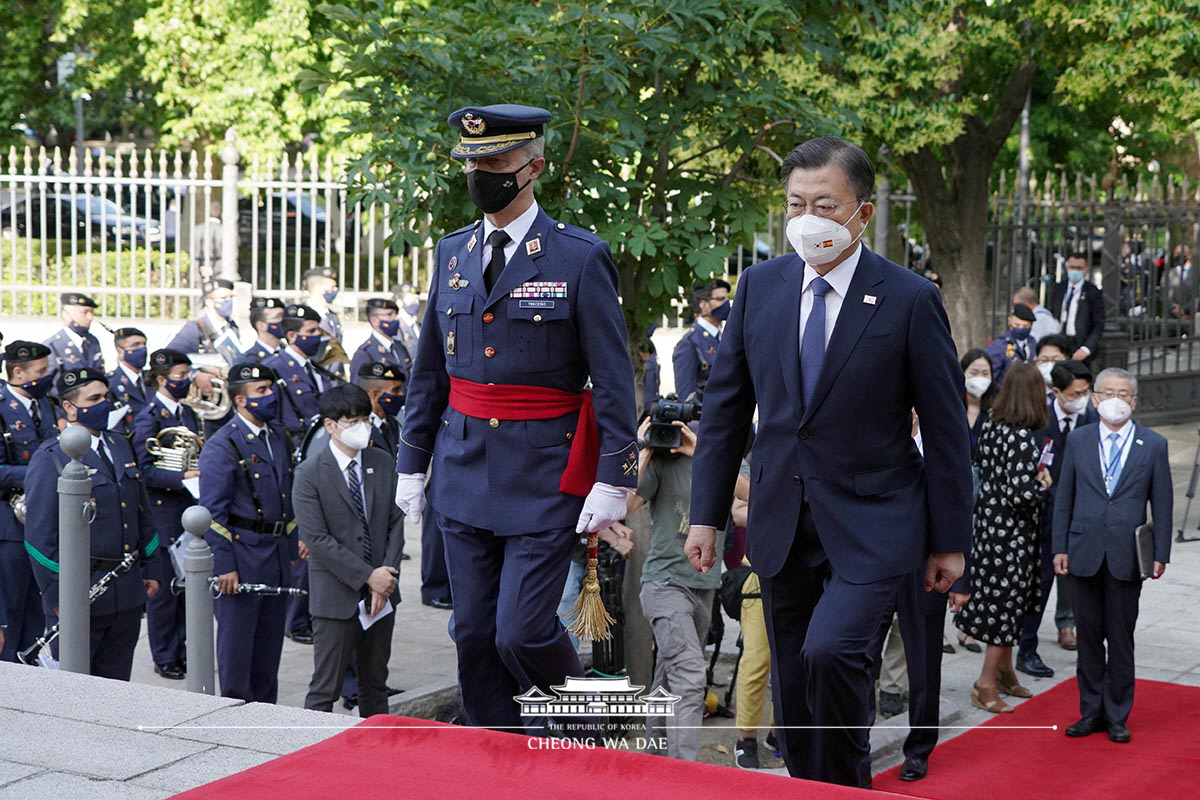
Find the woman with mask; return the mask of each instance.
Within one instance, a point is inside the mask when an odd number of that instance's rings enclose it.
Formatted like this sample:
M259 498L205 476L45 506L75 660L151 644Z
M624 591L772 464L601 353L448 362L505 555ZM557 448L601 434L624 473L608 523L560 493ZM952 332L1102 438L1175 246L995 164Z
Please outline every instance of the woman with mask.
M976 459L981 480L975 506L971 559L971 597L954 619L958 628L988 644L980 675L971 691L971 705L997 714L1014 710L1000 696L1029 697L1033 694L1018 682L1013 662L1013 647L1018 643L1025 615L1039 607L1040 535L1045 496L1053 480L1041 459L1042 445L1036 433L1046 426L1048 416L1043 381L1036 366L1015 363L996 399L978 440Z
M984 350L976 348L965 353L960 361L964 374L964 399L973 457L979 436L998 391L992 380L992 371L991 362ZM982 653L982 647L974 638L967 636L960 631L958 635L959 644L967 650L974 653ZM953 646L947 641L943 642L943 652L951 655L954 651Z

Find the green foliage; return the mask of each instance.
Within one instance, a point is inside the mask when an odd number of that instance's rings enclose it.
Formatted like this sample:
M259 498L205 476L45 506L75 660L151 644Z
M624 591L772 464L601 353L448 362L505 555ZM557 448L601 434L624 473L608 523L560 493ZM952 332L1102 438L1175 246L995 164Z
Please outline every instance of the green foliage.
M571 3L431 2L394 7L381 1L362 11L335 4L318 8L336 23L334 51L344 68L305 72L303 84L315 90L347 85L356 104L351 129L371 137L372 149L350 169L362 197L394 204L393 230L413 245L455 229L478 216L467 197L459 166L447 156L458 135L444 124L448 113L464 105L513 102L547 107L554 116L546 135L548 169L538 186L538 199L554 216L595 231L613 246L631 325L639 328L695 279L724 271L725 259L739 243L747 245L780 195L777 163L765 150L789 149L795 141L829 126L820 105L796 100L806 95L801 82L816 75L815 62L804 57L812 34L799 26L804 4L776 0L619 0Z
M21 135L9 128L24 117L34 129L45 130L55 111L67 108L65 97L54 85L56 49L46 41L45 31L54 24L57 0L14 0L8 3L0 21L0 147L21 143Z

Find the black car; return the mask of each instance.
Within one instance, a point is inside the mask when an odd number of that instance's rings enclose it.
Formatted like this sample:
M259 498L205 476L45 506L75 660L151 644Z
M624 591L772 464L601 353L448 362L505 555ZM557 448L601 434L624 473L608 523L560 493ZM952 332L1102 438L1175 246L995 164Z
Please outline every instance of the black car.
M254 247L265 248L269 237L273 249L324 251L327 246L340 253L344 244L340 226L334 219L335 214L326 208L323 197L313 198L308 192L274 192L268 195L257 195L239 198L239 227L240 245L244 248ZM345 224L347 228L353 227L353 218L348 213ZM330 236L327 244L326 237L328 230Z
M57 195L19 197L7 206L0 208L0 232L15 232L17 236L50 239L71 239L73 231L78 240L87 240L89 226L94 239L102 234L112 241L122 240L143 243L158 243L162 238L162 232L155 221L133 216L112 201L96 195L81 194L73 196Z

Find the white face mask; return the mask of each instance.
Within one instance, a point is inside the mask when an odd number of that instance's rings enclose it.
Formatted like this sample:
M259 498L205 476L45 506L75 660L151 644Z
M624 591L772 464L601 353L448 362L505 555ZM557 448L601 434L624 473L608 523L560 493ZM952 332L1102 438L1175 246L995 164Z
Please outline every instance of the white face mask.
M786 228L787 238L797 253L807 264L818 266L826 264L835 260L859 239L862 233L852 237L846 226L835 221L812 214L805 214L789 219ZM851 218L858 213L864 203L860 203Z
M1069 401L1063 401L1061 405L1069 414L1080 414L1085 412L1090 397L1086 394L1082 396Z
M1111 425L1117 426L1121 425L1131 417L1132 411L1131 405L1118 397L1112 397L1101 401L1096 409L1103 420Z
M991 379L985 376L973 376L965 378L965 387L967 392L976 398L980 398L988 389L991 385Z
M354 450L361 450L369 446L371 430L370 426L365 422L358 422L348 428L342 428L340 425L336 426L337 435L341 442L347 447Z
M1051 373L1055 363L1044 363L1038 365L1038 368L1041 373L1045 383L1048 387L1052 384Z

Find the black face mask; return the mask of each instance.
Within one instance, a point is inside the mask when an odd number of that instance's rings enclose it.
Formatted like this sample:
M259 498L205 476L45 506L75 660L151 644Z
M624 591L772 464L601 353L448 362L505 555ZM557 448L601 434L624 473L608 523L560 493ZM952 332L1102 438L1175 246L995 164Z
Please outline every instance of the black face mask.
M496 173L475 169L467 173L467 185L472 202L484 213L496 213L507 207L532 180L527 181L523 184L518 185L517 174L532 162L532 157L517 170L507 173Z

